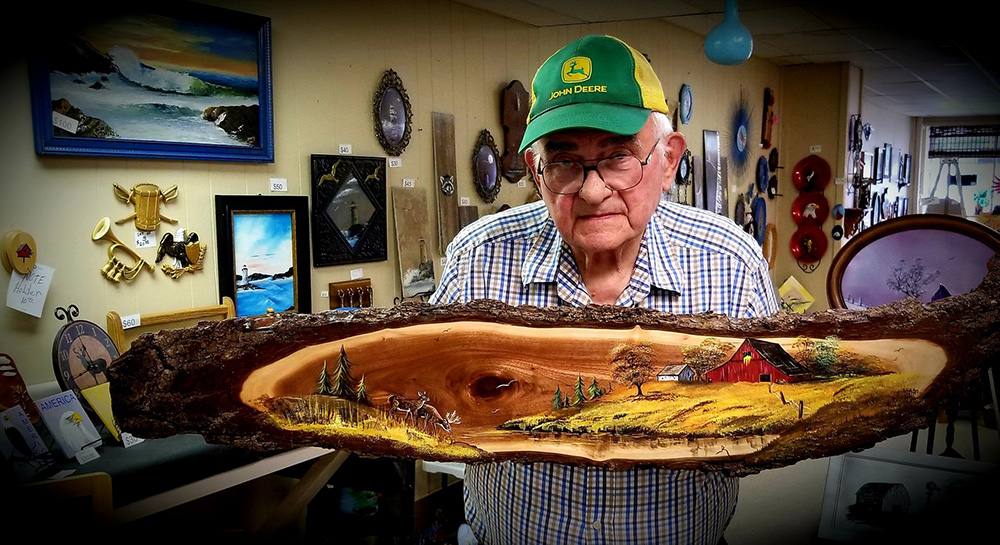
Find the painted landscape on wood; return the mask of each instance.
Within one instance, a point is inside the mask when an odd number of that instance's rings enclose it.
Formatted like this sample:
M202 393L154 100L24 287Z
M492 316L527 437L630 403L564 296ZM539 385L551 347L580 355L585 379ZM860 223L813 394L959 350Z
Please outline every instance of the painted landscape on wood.
M332 436L348 435L400 442L415 450L478 459L497 453L538 450L596 460L623 459L652 460L723 457L754 452L829 404L854 404L861 408L913 400L943 368L947 358L941 348L923 341L841 341L837 339L786 338L769 340L707 337L641 329L610 331L575 328L542 329L476 322L410 326L366 334L305 348L251 373L240 392L240 400L270 416L280 428Z
M978 378L983 364L995 360L1000 342L1000 259L994 259L981 287L927 305L912 299L865 310L831 310L805 315L789 313L737 321L718 314L676 315L641 309L604 306L577 308L512 307L495 301L442 305L412 303L347 312L238 318L141 336L109 369L115 415L123 429L140 437L159 437L180 433L200 433L208 440L267 450L313 445L344 449L371 456L395 456L447 461L544 460L616 467L646 465L723 469L739 475L872 446L883 439L925 426L929 417L962 394Z

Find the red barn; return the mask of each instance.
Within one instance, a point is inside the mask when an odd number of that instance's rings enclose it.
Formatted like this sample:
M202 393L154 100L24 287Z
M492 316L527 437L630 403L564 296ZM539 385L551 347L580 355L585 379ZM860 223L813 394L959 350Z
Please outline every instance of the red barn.
M751 338L747 338L736 351L729 361L709 371L706 375L710 382L794 382L811 379L813 374L784 350L779 344Z

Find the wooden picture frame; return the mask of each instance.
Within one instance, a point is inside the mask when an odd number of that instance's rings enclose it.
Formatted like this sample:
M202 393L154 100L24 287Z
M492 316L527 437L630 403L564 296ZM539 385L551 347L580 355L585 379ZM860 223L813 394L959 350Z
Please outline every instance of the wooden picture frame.
M712 130L703 130L704 162L704 201L697 205L710 211L720 214L724 214L722 207L721 166L721 154L719 132Z
M171 2L148 7L85 8L87 14L74 17L62 12L59 21L72 21L72 26L50 32L50 41L29 59L35 150L40 155L98 156L253 162L274 162L270 18L189 2Z
M964 294L979 284L985 276L987 261L1000 251L1000 234L978 223L956 217L930 214L897 217L870 227L851 239L833 258L827 280L827 294L831 308L861 309L893 302L912 296L927 304L943 296Z
M488 129L483 129L480 133L472 154L472 168L474 185L479 196L487 203L493 203L500 191L501 183L500 155L492 135Z
M235 303L237 317L264 315L270 307L276 312L311 313L311 288L310 284L308 200L305 196L215 195L220 299L228 295ZM281 301L281 308L274 308L274 301Z
M374 97L373 106L374 129L378 141L389 156L399 156L404 152L410 140L412 129L412 109L408 95L398 74L393 69L388 69L383 75Z
M315 267L364 262L383 261L387 259L386 167L386 159L382 157L367 157L347 155L327 155L313 154L311 158L312 190L312 235L313 263Z

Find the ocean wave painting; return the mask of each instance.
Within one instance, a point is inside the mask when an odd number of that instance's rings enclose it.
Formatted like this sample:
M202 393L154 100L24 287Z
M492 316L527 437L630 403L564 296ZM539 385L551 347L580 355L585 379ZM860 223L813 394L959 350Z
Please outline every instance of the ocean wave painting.
M233 241L235 265L236 309L237 316L252 316L266 313L269 308L278 313L295 309L294 269L295 257L292 214L288 212L270 213L241 213L233 215Z
M51 46L46 68L48 89L39 102L51 102L53 137L135 141L152 145L175 144L246 149L232 153L245 154L262 147L270 147L270 112L269 19L188 3L187 11L120 13L93 19Z

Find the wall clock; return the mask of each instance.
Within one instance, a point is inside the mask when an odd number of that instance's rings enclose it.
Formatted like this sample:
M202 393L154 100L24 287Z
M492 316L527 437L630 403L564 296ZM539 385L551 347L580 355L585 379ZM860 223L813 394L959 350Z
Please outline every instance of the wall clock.
M63 390L72 390L80 397L81 390L107 382L106 370L111 361L119 356L118 350L109 336L101 327L87 320L74 320L79 313L78 307L71 305L66 309L57 306L55 313L56 319L68 321L58 331L53 344L53 365L57 381Z
M693 99L691 87L687 84L683 84L681 88L679 100L680 104L680 120L682 124L687 124L691 121L693 103Z

